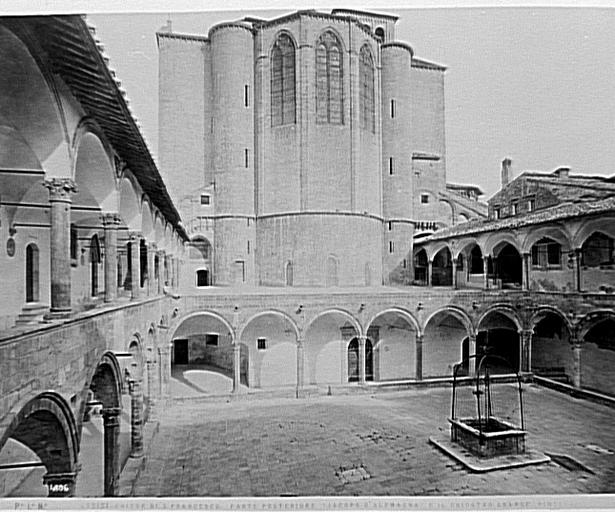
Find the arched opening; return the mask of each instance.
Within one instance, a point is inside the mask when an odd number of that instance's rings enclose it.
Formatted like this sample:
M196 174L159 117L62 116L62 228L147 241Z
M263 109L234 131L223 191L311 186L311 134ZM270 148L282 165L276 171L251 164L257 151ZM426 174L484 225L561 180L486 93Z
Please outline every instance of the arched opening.
M240 340L248 349L250 355L249 364L249 386L263 388L293 386L297 385L297 332L296 327L285 315L275 312L265 312L255 317L248 322L240 334Z
M172 336L173 347L171 357L171 396L198 396L204 394L224 394L232 392L233 378L233 338L230 325L220 316L213 313L204 312L189 316L180 323ZM242 360L248 355L242 350Z
M414 284L423 286L427 285L428 260L426 250L422 248L414 254Z
M26 249L25 274L26 302L31 303L39 301L39 251L37 245L33 243L27 245Z
M425 327L422 348L422 377L451 377L453 373L453 366L462 360L462 341L469 336L470 321L459 312L451 310L441 310L429 318Z
M503 364L499 367L495 362L491 368L493 373L509 373L511 367L518 371L520 370L520 349L518 329L518 324L511 317L504 313L496 310L490 312L485 316L481 320L477 330L476 345L476 349L477 361L485 354L498 356L508 361L509 365Z
M96 368L80 410L82 417L81 451L82 455L82 470L91 475L91 482L80 484L86 486L80 490L79 495L106 496L117 496L119 491L119 475L122 464L128 457L130 450L130 441L126 427L122 430L122 400L123 378L119 363L114 354L107 351ZM101 457L93 454L103 452L101 468ZM102 430L102 440L99 438Z
M582 290L606 292L612 293L615 288L615 240L610 236L601 232L594 232L586 239L581 248L581 269L580 284Z
M97 297L99 292L99 266L102 260L99 240L96 234L92 236L90 243L90 293L92 297Z
M453 281L452 276L452 256L450 250L446 247L444 247L434 256L432 268L432 286L452 286Z
M325 283L327 287L333 287L338 286L339 282L338 281L338 263L337 259L333 256L328 256L326 263L326 283Z
M311 321L305 332L304 350L305 354L304 376L306 384L322 385L327 384L346 384L348 374L346 349L350 340L360 334L358 323L351 315L343 311L331 310L321 314Z
M581 352L581 377L582 387L588 389L615 396L615 317L610 316L597 319L584 335Z
M504 242L493 250L496 281L497 279L503 288L520 288L522 283L522 259L517 249L508 242Z
M196 271L196 286L199 287L205 287L210 286L210 282L209 271L208 269L200 269Z
M348 365L348 382L359 382L360 372L359 339L355 336L350 342L347 349ZM373 360L373 346L372 342L369 338L365 338L365 381L374 381Z
M143 288L145 284L148 279L148 260L147 247L145 239L141 237L139 245L139 253L140 275L140 287Z
M15 416L0 442L0 460L4 463L20 463L41 464L43 468L33 470L31 465L25 470L15 469L9 471L10 475L4 478L3 495L26 496L25 491L31 491L26 495L72 496L75 490L79 445L76 422L70 407L60 395L46 391L26 403ZM44 481L49 489L43 487ZM2 473L8 473L5 468Z
M416 323L406 314L400 311L385 311L373 319L367 331L368 337L373 342L373 372L375 381L389 381L416 378Z
M562 249L559 243L549 238L545 237L536 242L531 248L531 264L533 270L547 270L555 268L561 268L561 253Z
M377 38L381 41L384 41L385 33L383 27L377 27L374 33L376 37Z
M483 275L484 273L484 268L483 255L481 250L478 245L474 245L469 253L468 260L468 271L470 275L474 275L478 274Z
M286 286L293 286L293 278L294 280L293 271L293 263L290 261L288 261L285 268L285 278Z
M531 344L531 371L537 375L569 384L573 382L574 361L572 352L569 342L570 335L568 327L560 315L551 311L544 311L536 318L533 329Z

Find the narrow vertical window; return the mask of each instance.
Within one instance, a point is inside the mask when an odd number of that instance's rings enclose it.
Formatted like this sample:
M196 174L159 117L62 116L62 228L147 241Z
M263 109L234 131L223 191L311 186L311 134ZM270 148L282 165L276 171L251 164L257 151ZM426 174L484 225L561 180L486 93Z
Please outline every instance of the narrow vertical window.
M389 157L389 174L392 175L394 174L394 161L393 157Z
M392 229L392 222L389 221L388 224L388 230L391 231Z
M343 82L343 56L341 43L331 31L326 31L319 39L316 46L316 118L318 123L344 124Z
M250 254L251 246L250 247L250 242L248 239L247 244L247 253Z
M249 107L249 85L244 85L244 105L245 107Z
M274 44L271 55L271 110L272 126L288 124L294 124L296 120L295 50L294 43L288 34L280 34Z
M360 93L361 127L366 130L375 131L375 113L374 108L375 104L374 93L374 68L372 55L368 45L364 45L360 51Z
M39 298L39 251L37 246L33 243L26 246L26 302L30 303L33 302L38 302Z
M246 148L244 150L244 162L245 168L248 168L249 166L249 150L250 149Z
M390 104L390 116L391 118L395 118L396 110L396 103L394 99L391 99Z
M389 252L392 253L394 252L394 243L393 241L389 241Z

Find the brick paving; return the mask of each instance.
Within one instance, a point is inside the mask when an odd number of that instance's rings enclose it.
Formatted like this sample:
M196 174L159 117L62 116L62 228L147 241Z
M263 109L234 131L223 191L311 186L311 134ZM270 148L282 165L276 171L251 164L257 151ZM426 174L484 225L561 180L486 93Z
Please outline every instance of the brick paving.
M600 493L615 493L615 453L615 431L613 424L615 409L574 398L530 384L524 394L529 446L541 450L570 456L595 472L573 471L554 463L473 475L428 443L429 436L448 431L447 418L450 413L450 389L411 390L398 392L341 396L323 396L300 400L284 399L248 400L225 402L184 401L174 403L161 412L159 433L152 444L153 449L135 486L135 496L324 496L395 495L399 496ZM370 474L370 478L340 478L341 473L352 468L364 468L345 475Z

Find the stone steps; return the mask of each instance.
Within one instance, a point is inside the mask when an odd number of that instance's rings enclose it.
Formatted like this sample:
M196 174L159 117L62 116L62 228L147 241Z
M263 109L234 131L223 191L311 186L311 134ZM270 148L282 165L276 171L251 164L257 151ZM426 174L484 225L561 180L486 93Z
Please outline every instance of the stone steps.
M22 309L16 320L15 324L16 326L21 325L37 323L43 320L43 316L49 311L49 306L41 303L27 303Z

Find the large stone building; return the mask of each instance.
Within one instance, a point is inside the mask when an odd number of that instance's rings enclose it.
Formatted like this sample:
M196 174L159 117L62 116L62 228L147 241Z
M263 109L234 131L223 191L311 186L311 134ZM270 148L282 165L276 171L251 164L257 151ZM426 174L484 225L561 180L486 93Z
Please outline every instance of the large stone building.
M331 12L301 11L269 20L249 18L213 26L205 37L172 32L169 26L159 32L160 163L167 185L198 248L193 254L204 259L185 275L184 284L291 286L364 286L411 282L409 258L415 233L484 215L484 207L466 187L446 185L444 110L444 67L416 57L411 46L395 39L396 16L338 9ZM196 270L207 272L200 282L195 275Z

